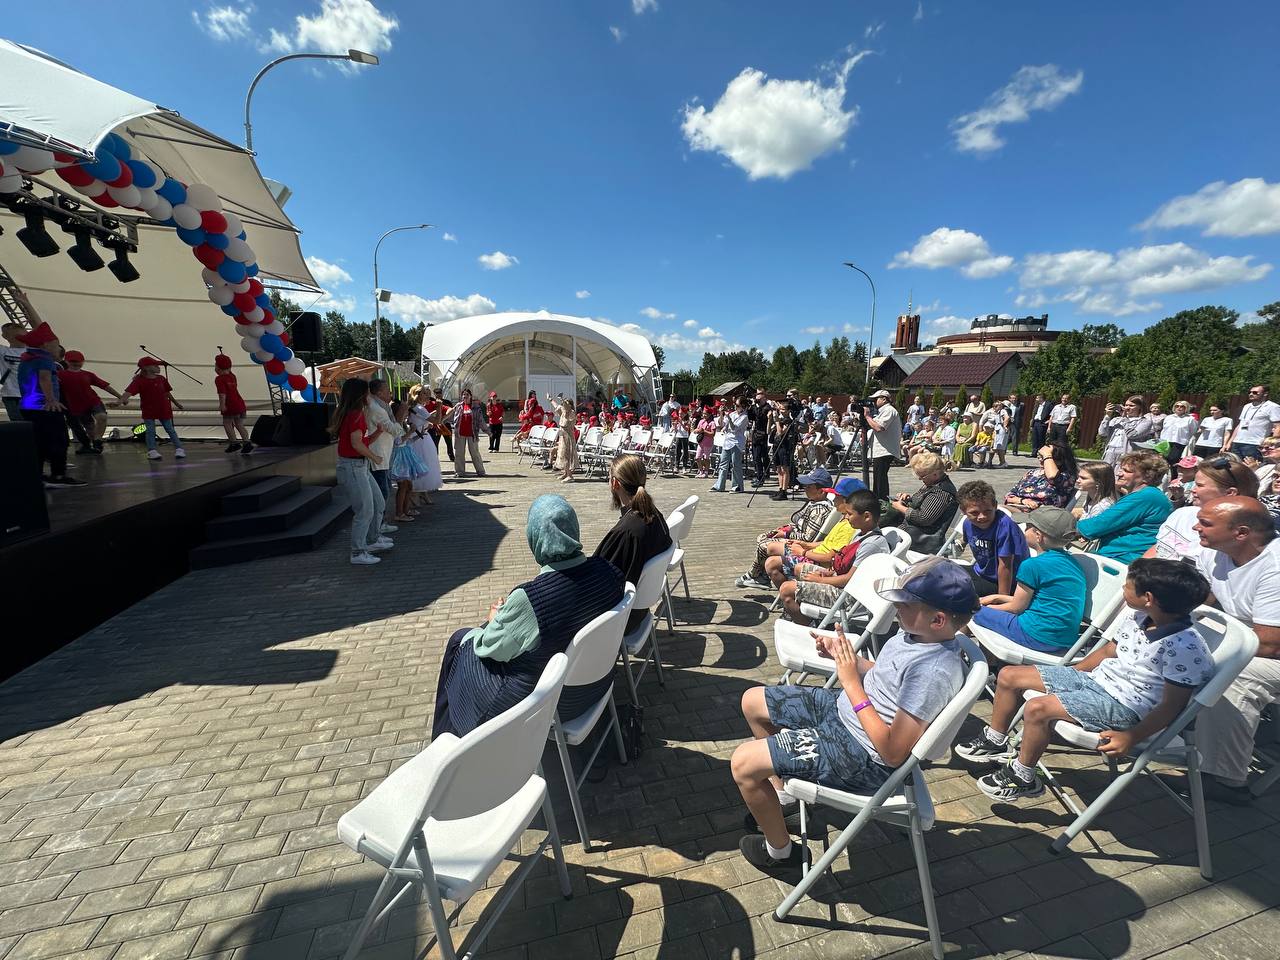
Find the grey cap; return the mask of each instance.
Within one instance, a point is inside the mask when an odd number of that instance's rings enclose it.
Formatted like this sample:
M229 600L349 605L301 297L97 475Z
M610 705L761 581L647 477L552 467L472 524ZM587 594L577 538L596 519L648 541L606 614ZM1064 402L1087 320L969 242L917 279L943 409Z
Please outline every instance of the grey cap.
M1042 506L1025 514L1025 523L1034 527L1055 540L1062 541L1068 541L1076 536L1076 523L1074 515L1063 508L1052 506Z

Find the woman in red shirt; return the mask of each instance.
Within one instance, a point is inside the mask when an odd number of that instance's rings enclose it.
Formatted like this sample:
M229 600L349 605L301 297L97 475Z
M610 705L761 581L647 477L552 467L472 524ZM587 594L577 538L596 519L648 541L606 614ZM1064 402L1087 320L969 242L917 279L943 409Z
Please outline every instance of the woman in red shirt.
M179 402L171 398L172 387L160 371L160 361L145 355L138 362L139 372L127 387L118 403L121 407L126 406L131 395L139 395L141 403L141 413L146 429L145 438L149 460L161 460L161 455L157 449L156 438L156 424L163 426L170 440L175 446L174 456L178 459L186 458L185 450L173 424L173 408L184 409Z
M337 479L353 509L350 552L350 563L358 565L376 564L381 560L375 554L389 549L395 544L380 533L385 504L385 499L372 473L371 466L377 459L368 446L381 432L381 427L369 435L365 412L370 398L368 382L353 377L343 383L338 403L330 427L330 433L337 438Z
M460 479L465 477L465 466L467 454L469 452L477 476L481 477L485 476L485 467L479 451L477 438L481 421L482 411L481 407L473 401L471 390L465 387L461 392L459 403L451 409L449 424L454 434L454 450L455 476Z
M487 420L489 428L489 452L498 452L500 444L500 438L502 434L505 409L504 404L499 400L496 392L491 390L486 407Z
M239 452L243 455L249 455L254 448L245 425L246 404L238 391L236 376L231 372L233 364L231 357L220 353L215 359L215 383L224 430L229 443L224 452L229 453ZM238 432L241 441L235 440Z

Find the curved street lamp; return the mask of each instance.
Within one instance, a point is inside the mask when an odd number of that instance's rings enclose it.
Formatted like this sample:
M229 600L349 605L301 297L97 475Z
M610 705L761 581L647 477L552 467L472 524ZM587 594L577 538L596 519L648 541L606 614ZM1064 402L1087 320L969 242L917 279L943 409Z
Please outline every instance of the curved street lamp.
M386 231L378 240L374 250L373 263L375 287L374 291L375 305L375 331L376 361L381 368L382 362L382 350L380 330L380 303L389 301L391 291L384 291L379 287L378 254L382 242L391 235L402 231L428 229L434 225L424 223L420 224L400 226Z
M845 266L857 271L866 278L871 287L872 299L871 319L866 351L866 368L864 389L870 382L870 363L874 333L876 302L876 292L874 283L869 275L854 263L850 262L844 262Z
M299 59L316 59L343 60L365 65L377 66L380 58L373 54L349 48L347 54L300 53L286 55L270 62L257 73L248 90L245 101L245 147L249 152L253 153L252 126L250 116L251 100L256 87L264 75L274 67L287 61Z

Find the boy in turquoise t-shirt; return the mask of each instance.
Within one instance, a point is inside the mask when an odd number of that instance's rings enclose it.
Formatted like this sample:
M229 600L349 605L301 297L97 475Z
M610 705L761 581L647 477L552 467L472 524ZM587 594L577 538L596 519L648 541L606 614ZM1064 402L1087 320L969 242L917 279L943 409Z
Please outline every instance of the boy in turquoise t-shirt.
M1064 652L1077 640L1085 607L1087 585L1083 572L1063 548L1075 535L1075 521L1071 513L1058 507L1043 506L1027 515L1026 539L1029 546L1042 552L1022 561L1016 572L1017 585L1013 595L995 594L981 599L982 608L972 619L973 624L989 629L1029 649L1048 652Z

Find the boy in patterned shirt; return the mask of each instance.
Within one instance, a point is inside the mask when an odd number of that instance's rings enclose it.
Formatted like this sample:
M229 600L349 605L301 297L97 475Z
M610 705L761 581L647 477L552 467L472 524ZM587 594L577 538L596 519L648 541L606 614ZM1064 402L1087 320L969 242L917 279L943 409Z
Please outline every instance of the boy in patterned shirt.
M1175 560L1137 559L1129 565L1123 596L1129 609L1122 613L1113 639L1073 666L1006 666L999 672L991 725L955 752L965 760L1005 764L977 781L982 792L993 799L1008 801L1039 796L1046 789L1034 770L1048 745L1054 723L1066 719L1099 734L1098 752L1120 760L1175 719L1197 689L1213 676L1214 660L1200 635L1193 629L1189 614L1208 597L1209 584L1195 568ZM1009 725L1027 689L1046 693L1027 702L1022 742L1015 757L1008 739Z

